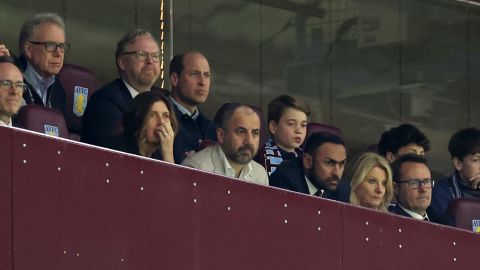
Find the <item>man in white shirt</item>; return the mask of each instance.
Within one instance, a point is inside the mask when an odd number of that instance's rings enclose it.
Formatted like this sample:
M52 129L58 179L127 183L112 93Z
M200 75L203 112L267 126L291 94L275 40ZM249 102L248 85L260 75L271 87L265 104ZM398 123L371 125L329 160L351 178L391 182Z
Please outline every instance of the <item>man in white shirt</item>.
M219 117L215 121L218 126L217 131L217 137L219 144L208 147L187 157L182 164L183 165L211 172L225 176L236 178L263 185L268 185L268 177L264 168L252 159L258 151L259 144L260 126L260 119L256 112L247 106L236 103L232 103L222 108L222 111L217 114Z
M0 56L0 126L12 126L12 121L11 117L18 112L19 109L22 102L22 96L24 91L25 85L23 81L23 77L20 71L14 63L12 58L8 56Z
M429 219L426 211L431 202L433 182L430 171L427 165L427 161L421 156L414 154L407 154L399 157L391 164L393 175L394 192L397 203L389 207L389 211L404 216L411 217L415 219L429 221Z
M120 78L117 79L101 88L93 95L88 103L83 117L82 136L81 141L101 146L105 145L104 141L114 134L115 129L120 123L126 109L131 103L134 97L143 91L149 91L157 79L160 73L160 55L158 43L151 34L151 33L143 29L135 29L124 36L117 44L117 48L115 53L117 68Z

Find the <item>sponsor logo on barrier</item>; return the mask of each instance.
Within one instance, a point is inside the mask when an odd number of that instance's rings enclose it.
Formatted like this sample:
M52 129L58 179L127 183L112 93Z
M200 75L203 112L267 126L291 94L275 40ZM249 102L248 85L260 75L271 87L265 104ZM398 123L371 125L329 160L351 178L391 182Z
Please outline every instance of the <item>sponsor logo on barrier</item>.
M472 230L477 233L480 233L480 220L472 220Z
M59 131L58 127L50 125L44 125L45 134L57 137L59 137Z
M81 87L79 86L75 86L74 93L73 112L76 116L81 117L83 116L87 103L88 93L88 88Z

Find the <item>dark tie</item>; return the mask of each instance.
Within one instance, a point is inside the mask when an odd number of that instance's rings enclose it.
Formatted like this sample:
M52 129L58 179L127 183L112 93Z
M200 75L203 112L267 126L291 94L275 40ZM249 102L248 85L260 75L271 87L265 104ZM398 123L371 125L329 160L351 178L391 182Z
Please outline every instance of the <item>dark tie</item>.
M324 190L322 189L318 190L316 190L318 191L313 194L315 196L322 197L322 196L324 192Z

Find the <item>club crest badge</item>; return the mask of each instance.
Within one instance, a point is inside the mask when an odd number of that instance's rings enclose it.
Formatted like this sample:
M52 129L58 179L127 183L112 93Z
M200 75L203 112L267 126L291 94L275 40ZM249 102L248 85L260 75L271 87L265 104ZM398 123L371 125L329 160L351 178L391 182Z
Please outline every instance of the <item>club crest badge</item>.
M45 134L52 136L59 137L59 131L58 127L50 125L44 125L44 128Z
M81 117L83 116L87 103L88 93L88 88L81 87L79 86L75 86L74 93L73 112L76 116Z
M480 233L480 220L472 220L472 230L477 233Z

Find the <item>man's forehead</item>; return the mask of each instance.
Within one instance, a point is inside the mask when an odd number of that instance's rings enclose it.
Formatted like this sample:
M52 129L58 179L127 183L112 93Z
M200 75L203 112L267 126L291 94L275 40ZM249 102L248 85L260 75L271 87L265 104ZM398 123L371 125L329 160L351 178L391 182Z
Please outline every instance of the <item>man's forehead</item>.
M23 78L22 74L18 68L18 67L11 63L7 63L9 62L5 63L0 63L0 74L1 78L0 79L6 79L2 77L4 77L11 76L19 78L23 80Z
M346 159L346 150L344 146L340 144L336 144L327 142L328 143L324 143L317 148L316 155L319 157L323 158L327 158L339 161Z
M183 57L183 64L185 69L188 70L195 70L210 71L209 64L207 60L202 54L198 53L189 53Z
M260 121L258 115L254 112L243 111L241 108L238 108L232 116L231 120L230 121L230 127L234 129L241 127L249 130L260 129Z
M406 178L417 178L421 179L426 178L430 178L431 175L430 170L425 164L417 162L404 162L400 168L401 171L401 175L405 177Z

